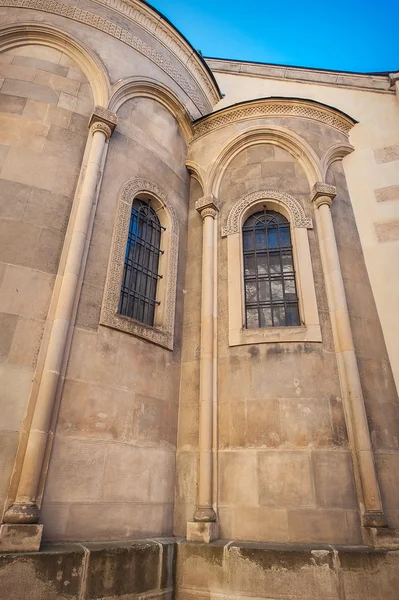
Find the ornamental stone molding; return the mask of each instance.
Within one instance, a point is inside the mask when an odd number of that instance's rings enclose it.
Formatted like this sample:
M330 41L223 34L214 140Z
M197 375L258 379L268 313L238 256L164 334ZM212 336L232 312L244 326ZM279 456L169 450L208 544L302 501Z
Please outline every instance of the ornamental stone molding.
M175 210L162 189L155 183L145 179L135 179L125 183L120 192L110 257L106 284L100 320L100 324L129 333L148 340L172 351L173 348L176 294L178 261L179 225ZM162 275L167 284L167 290L163 299L166 308L161 326L153 327L145 325L131 318L118 314L121 287L132 204L137 195L146 193L151 194L159 204L158 215L163 208L167 211L171 227L168 252L169 259L165 271Z
M109 110L103 107L99 106L95 106L89 122L89 128L96 124L105 124L110 130L112 134L117 124L118 118L116 114Z
M205 196L196 201L195 206L196 209L200 214L203 220L206 216L210 216L215 219L217 215L218 209L218 204L216 199L214 195L210 193L210 195Z
M130 16L128 9L129 5L121 0L97 0L97 3L115 9L133 22L133 16L141 14L139 20L134 22L156 38L178 59L184 69L194 78L202 92L193 85L183 76L178 68L162 54L144 41L116 23L104 17L83 9L55 0L0 0L0 6L29 9L51 13L92 27L118 40L139 52L160 68L179 85L195 105L201 114L207 114L216 102L220 99L216 85L197 55L187 42L187 52L190 47L191 54L185 56L185 63L176 52L176 48L180 46L180 54L184 46L182 38L179 38L178 33L171 27L167 36L165 32L166 23L160 24L161 17L156 18L148 8L148 13L153 15L152 20L147 16L143 17L143 5L134 0L128 0L133 4ZM166 40L170 38L172 30L178 42L167 44ZM160 26L154 28L155 22Z
M326 106L320 104L293 99L266 98L258 101L252 101L248 103L222 110L201 119L194 124L195 135L194 140L212 131L239 121L266 117L270 118L283 116L309 119L330 126L347 135L356 122L346 115Z
M315 207L318 208L324 204L331 206L332 202L335 197L337 192L336 187L322 182L317 182L313 187L311 197Z
M296 228L305 228L309 229L313 228L312 219L306 217L303 207L296 199L288 194L274 190L261 190L242 197L235 203L230 212L227 219L226 225L222 227L222 237L232 235L240 232L241 226L241 218L245 210L251 206L263 200L266 204L268 200L273 200L278 203L284 205L288 210L291 217L292 226Z

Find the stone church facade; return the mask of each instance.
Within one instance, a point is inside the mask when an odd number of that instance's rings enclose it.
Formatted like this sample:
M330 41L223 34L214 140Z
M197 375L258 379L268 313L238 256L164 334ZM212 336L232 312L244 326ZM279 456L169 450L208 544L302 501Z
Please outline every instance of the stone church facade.
M0 0L0 507L0 598L9 600L66 598L265 599L398 600L399 532L399 337L398 333L399 179L399 73L359 74L202 58L172 24L148 4L137 0Z

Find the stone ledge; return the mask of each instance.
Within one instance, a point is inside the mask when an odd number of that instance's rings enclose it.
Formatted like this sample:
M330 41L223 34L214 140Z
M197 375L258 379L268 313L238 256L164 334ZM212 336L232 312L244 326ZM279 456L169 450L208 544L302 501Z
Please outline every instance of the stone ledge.
M187 542L177 543L176 591L178 600L197 600L234 598L244 600L255 597L259 600L274 598L281 600L375 600L397 600L399 585L399 550L375 549L363 546L346 546L282 544L268 544L219 540L210 544Z
M145 596L167 600L172 599L175 574L175 558L176 538L155 538L153 539L116 541L112 542L51 544L43 543L40 552L8 553L0 554L0 600L89 600L126 598L133 599Z

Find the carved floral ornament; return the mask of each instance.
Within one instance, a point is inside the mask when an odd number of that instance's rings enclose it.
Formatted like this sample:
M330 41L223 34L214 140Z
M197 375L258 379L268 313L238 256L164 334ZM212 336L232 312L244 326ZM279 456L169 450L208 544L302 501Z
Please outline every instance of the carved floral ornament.
M333 110L326 106L318 105L306 101L290 100L266 99L254 102L230 108L202 119L194 125L195 132L194 140L212 131L236 122L244 120L266 117L296 117L314 120L329 126L333 127L342 133L347 135L355 123L352 119L343 114Z
M242 217L243 213L252 205L257 204L261 201L267 203L267 200L272 200L286 207L291 217L290 221L293 227L313 229L312 219L306 217L303 207L295 198L285 193L274 190L261 190L242 197L236 203L232 208L227 219L226 225L222 227L222 237L240 233Z
M141 178L129 181L123 186L120 192L107 278L100 323L107 326L135 335L172 350L173 346L178 262L179 230L178 221L175 210L164 192L156 183ZM170 225L169 258L164 277L167 282L167 290L164 300L166 309L164 319L161 327L153 327L145 325L135 320L118 314L121 285L132 204L138 194L148 194L155 197L160 207L157 211L164 209L168 212Z
M219 99L217 90L204 66L191 48L187 48L182 59L183 42L177 42L178 35L172 28L167 32L167 23L160 23L160 18L153 15L148 8L146 13L137 1L133 0L134 8L121 0L95 0L98 4L102 4L118 12L156 37L160 38L161 43L167 46L169 51L176 57L182 66L180 70L162 54L144 41L116 23L104 17L86 10L55 0L0 0L0 6L30 9L46 12L61 16L97 29L129 46L142 54L165 72L180 86L193 102L201 114L207 114ZM181 74L182 69L191 74L198 84L198 89Z

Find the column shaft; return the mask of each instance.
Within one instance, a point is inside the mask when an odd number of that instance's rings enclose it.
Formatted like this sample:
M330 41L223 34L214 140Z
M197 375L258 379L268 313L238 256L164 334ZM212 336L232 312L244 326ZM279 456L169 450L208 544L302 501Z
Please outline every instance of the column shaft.
M55 312L31 425L15 501L5 514L4 521L10 523L37 523L39 516L39 510L36 504L36 499L46 448L49 430L69 329L76 296L93 205L95 201L105 143L112 132L111 128L103 123L95 123L91 129L92 138L86 170L83 181L77 210Z
M361 507L363 526L388 526L383 510L375 467L374 458L355 350L346 296L330 207L332 199L335 195L335 188L321 184L321 191L316 191L314 198L316 208L315 212L330 314L332 323L337 360L346 408L346 414L354 464L360 483L359 503ZM323 190L330 188L330 195L323 195Z

